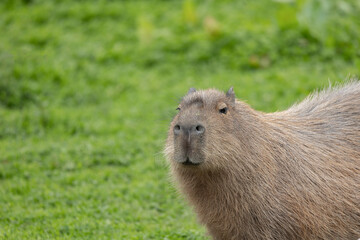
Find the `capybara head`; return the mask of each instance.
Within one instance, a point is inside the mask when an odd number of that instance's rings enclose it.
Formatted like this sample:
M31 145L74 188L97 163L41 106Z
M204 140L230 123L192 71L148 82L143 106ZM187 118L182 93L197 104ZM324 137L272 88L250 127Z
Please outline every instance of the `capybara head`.
M186 168L204 168L218 165L223 163L216 163L214 159L226 159L226 156L223 156L224 152L222 148L226 147L228 141L231 141L237 121L235 109L235 95L232 87L229 89L226 94L217 90L203 90L197 91L192 87L187 94L182 99L177 109L178 111L177 115L174 117L170 127L165 152L169 160L174 164Z

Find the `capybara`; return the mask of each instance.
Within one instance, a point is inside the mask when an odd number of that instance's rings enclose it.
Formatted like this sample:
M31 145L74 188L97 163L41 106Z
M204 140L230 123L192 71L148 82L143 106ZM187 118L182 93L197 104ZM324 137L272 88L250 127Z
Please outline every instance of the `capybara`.
M170 163L171 172L181 191L197 213L200 223L204 224L213 239L346 239L357 240L360 236L360 81L352 80L344 85L312 94L303 101L282 112L266 113L256 111L243 102L236 100L233 87L226 94L214 89L198 91L192 88L182 99L178 107L178 112L171 122L165 149L166 156Z

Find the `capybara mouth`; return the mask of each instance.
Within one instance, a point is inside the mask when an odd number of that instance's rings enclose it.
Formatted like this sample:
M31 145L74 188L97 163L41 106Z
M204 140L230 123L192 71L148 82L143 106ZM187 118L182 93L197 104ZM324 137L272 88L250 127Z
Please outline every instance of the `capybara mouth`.
M196 166L200 164L201 163L195 163L190 160L189 157L187 157L185 162L182 162L183 165L190 166Z

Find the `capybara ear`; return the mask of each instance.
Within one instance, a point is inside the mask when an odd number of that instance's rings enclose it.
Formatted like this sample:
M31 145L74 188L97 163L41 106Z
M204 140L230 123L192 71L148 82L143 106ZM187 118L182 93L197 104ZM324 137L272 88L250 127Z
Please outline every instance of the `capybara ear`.
M196 89L194 88L190 88L187 94L190 94L196 92Z
M231 88L227 91L226 95L230 100L232 104L235 104L235 93L233 87L229 87Z

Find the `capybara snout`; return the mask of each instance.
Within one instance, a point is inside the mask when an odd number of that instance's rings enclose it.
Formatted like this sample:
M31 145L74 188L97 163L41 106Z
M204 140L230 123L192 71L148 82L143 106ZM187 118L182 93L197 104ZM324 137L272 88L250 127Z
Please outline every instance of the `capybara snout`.
M194 166L198 165L204 161L203 150L204 141L205 137L205 127L200 124L195 124L187 123L183 124L179 123L173 127L174 136L175 156L174 160L186 166Z

